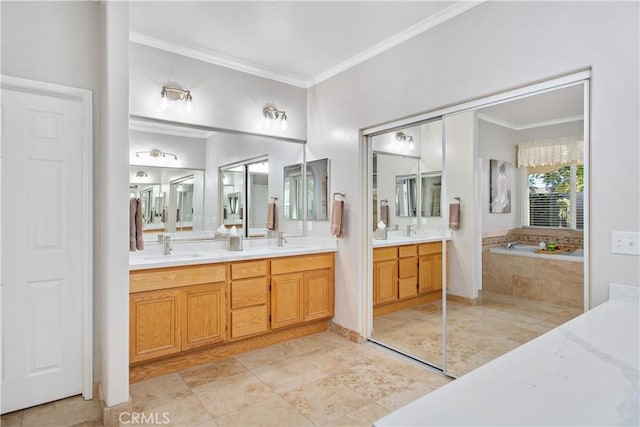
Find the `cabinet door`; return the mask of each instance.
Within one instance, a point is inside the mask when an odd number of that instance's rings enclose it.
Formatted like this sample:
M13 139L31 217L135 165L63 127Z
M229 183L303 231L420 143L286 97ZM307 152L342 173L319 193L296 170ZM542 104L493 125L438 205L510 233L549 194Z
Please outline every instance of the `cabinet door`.
M420 257L419 264L419 294L440 290L442 289L442 254L432 254L430 255L424 255Z
M398 279L397 260L390 260L386 261L382 261L374 262L374 305L396 301L398 298Z
M301 323L303 320L303 273L293 273L289 274L272 275L271 279L271 328L274 329Z
M194 286L184 289L184 318L182 324L182 351L210 344L224 341L226 336L225 331L226 314L225 283L210 284Z
M181 334L180 325L181 292L177 290L168 290L166 291L154 291L132 294L130 298L130 362L133 363L179 352L181 344L180 339Z
M304 319L305 321L331 317L334 313L334 295L333 270L329 269L317 270L304 273Z

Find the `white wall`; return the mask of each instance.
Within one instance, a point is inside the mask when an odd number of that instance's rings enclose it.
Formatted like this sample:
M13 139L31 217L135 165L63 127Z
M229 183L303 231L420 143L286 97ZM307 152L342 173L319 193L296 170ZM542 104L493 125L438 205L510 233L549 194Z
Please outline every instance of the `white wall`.
M360 129L403 117L495 93L589 67L593 70L592 101L591 285L592 306L607 300L609 281L638 285L638 257L610 254L611 230L639 230L640 211L638 159L640 155L638 126L639 60L638 2L486 2L466 12L312 88L308 97L309 137L308 150L318 157L328 157L332 160L331 191L347 191L347 230L336 258L336 322L354 330L363 331L363 271L357 267L361 265L364 227L358 227L364 217L361 180L362 168L358 133ZM396 63L411 63L400 76L388 71ZM609 191L614 186L620 191Z
M482 231L506 230L520 226L520 175L519 171L516 167L516 131L479 119L478 124L478 154L482 161L482 168L480 178L481 198L482 202L481 213L483 222ZM490 159L510 162L512 167L510 179L511 191L511 213L490 213Z
M196 169L205 169L205 139L170 135L139 131L134 130L130 130L129 135L129 160L130 164L149 166ZM155 158L142 154L136 158L136 152L145 151L150 151L156 149L177 155L177 160L172 157L159 158Z
M130 43L130 102L131 114L193 124L199 124L216 128L253 133L273 135L303 140L307 139L306 116L306 90L175 54L141 45ZM163 85L174 83L192 92L193 100L193 111L190 115L178 104L170 103L166 111L160 108L160 92ZM288 120L288 129L283 132L278 125L265 130L262 109L268 103L272 103L278 108L287 112Z
M3 2L1 8L2 74L91 90L93 96L94 214L94 381L101 382L107 404L116 404L128 400L128 258L126 232L128 217L126 211L119 207L127 203L127 134L116 116L127 116L127 46L120 44L128 38L128 6L124 3L109 6L95 2ZM108 76L103 87L102 73ZM112 96L107 100L107 93Z
M283 200L283 168L287 165L301 163L303 159L304 144L288 142L272 138L248 135L216 133L207 139L206 146L205 199L205 230L216 230L220 225L219 182L219 170L220 166L231 164L267 154L269 158L269 171L268 175L269 197L277 197L276 208L277 216L276 225L277 231L283 231L288 235L302 235L301 221L295 220L284 220L282 206Z
M475 204L476 188L476 152L477 122L476 113L472 111L446 117L444 121L444 129L446 137L445 167L443 178L445 187L442 194L445 205L443 214L448 224L449 212L449 204L453 202L455 197L460 197L460 222L459 229L451 231L451 240L449 244L449 284L448 293L468 298L475 298L478 284L474 283L474 272L477 267L475 263L475 254L480 248L475 239L478 225L476 221L479 207Z

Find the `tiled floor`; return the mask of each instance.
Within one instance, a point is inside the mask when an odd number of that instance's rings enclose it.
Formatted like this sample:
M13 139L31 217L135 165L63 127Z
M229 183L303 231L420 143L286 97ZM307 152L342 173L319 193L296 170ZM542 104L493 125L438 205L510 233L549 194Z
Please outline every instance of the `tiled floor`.
M131 385L132 413L137 413L158 424L184 426L369 426L373 421L447 383L449 379L381 349L371 344L355 344L331 332L325 332L243 354L230 358L144 381ZM101 425L101 408L97 401L84 402L79 396L2 416L2 426L56 426L77 425L94 426ZM126 413L120 425L132 425L130 415Z
M476 306L447 300L447 367L449 372L458 375L466 373L581 314L582 310L571 307L494 293L484 292ZM384 343L442 367L442 317L441 300L413 308L375 317L374 322L374 337Z

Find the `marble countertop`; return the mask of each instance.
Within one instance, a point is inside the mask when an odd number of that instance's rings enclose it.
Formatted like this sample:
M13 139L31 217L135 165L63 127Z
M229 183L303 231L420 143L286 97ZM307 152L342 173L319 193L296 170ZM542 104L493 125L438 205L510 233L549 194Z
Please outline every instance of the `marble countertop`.
M638 303L640 288L611 284L609 301L529 342L394 412L374 423L376 427L390 426L503 425L546 425L581 426L640 425L639 368L639 314Z
M157 268L237 261L331 252L337 251L337 243L335 238L317 238L287 237L288 242L281 247L277 247L275 239L266 239L244 240L243 251L230 251L226 249L226 242L218 241L186 242L176 241L172 243L173 249L171 255L163 255L161 245L155 244L146 245L145 251L130 252L129 271Z

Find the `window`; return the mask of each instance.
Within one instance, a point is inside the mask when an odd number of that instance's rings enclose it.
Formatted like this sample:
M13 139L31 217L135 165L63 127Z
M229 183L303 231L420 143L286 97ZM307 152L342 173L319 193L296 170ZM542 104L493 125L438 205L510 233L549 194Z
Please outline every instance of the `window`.
M550 227L584 229L584 199L583 195L584 183L584 166L575 164L554 168L543 172L532 168L526 168L528 188L528 198L525 209L527 213L522 225L534 227Z
M584 185L583 142L581 137L562 137L554 139L534 141L518 144L518 165L521 171L521 178L523 183L521 204L522 226L541 227L550 227L580 229L584 229Z

